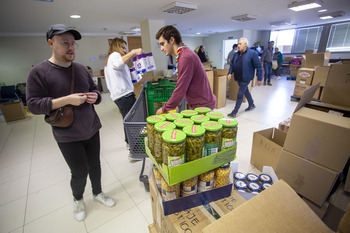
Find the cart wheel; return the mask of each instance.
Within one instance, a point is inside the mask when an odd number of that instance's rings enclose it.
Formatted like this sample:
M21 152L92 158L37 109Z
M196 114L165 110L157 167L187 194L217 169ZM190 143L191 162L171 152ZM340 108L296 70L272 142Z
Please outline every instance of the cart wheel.
M147 175L143 175L139 177L139 180L144 183L145 191L148 192L149 192L149 185L148 176Z

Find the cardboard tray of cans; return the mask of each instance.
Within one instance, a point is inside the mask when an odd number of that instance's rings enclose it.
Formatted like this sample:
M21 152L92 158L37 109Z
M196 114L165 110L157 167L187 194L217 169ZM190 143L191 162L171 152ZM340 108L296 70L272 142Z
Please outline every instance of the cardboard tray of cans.
M149 157L155 165L162 175L164 179L170 186L176 184L194 177L214 169L224 165L236 159L236 152L237 144L230 148L208 156L189 162L187 162L178 166L173 167L169 167L163 164L162 165L158 164L148 148L147 140L145 137L145 144L146 152Z

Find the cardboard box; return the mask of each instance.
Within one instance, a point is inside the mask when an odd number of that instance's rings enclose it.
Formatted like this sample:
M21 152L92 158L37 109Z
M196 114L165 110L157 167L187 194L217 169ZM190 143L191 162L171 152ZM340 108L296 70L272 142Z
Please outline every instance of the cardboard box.
M350 148L349 138L350 134L350 119L327 113L303 107L293 115L290 127L284 145L284 150L285 150L338 172L343 171L344 167L348 160Z
M261 233L282 232L287 232L292 233L296 232L300 233L321 232L333 232L325 226L325 225L288 185L284 181L280 180L269 188L255 197L237 207L229 213L205 227L202 231L204 233L230 233L234 232L247 233L257 232Z
M328 66L331 53L315 53L317 54L312 54L302 55L302 59L301 66L304 68L310 68L314 69L316 65L317 66Z
M298 70L296 81L296 83L301 84L307 85L311 85L315 70L316 69L306 68L301 68L299 69Z
M227 77L228 71L230 70L226 69L215 69L213 70L214 74L214 77L225 76Z
M329 206L326 213L325 214L322 219L328 227L332 229L333 231L337 231L340 222L346 212L348 206L350 202L350 194L345 192L344 191L344 184L341 184L331 196L329 199Z
M216 109L219 109L226 106L226 81L227 77L225 76L214 77L214 94L216 97Z
M326 83L330 67L331 66L317 66L316 68L315 66L315 71L312 83L315 84L320 83L320 86L324 87Z
M255 166L258 170L262 171L263 166L270 166L275 169L283 146L286 138L286 133L278 129L274 128L271 128L255 132L254 133L253 138L252 151L250 163Z
M24 108L23 103L20 101L15 101L13 102L3 103L0 107L2 113L4 117L6 122L17 121L15 120L25 119L26 117L26 112Z
M189 162L173 167L169 167L163 164L161 165L158 164L148 148L147 143L145 145L146 153L160 172L165 180L169 185L173 185L194 177L211 170L226 164L236 159L236 151L237 145L228 149L219 152L196 160Z
M283 149L280 155L275 171L278 177L288 183L296 192L318 205L321 206L324 202L328 196L337 178L339 173L298 156Z
M297 77L298 71L298 70L301 66L300 65L296 65L290 64L289 68L290 72L289 76L292 77Z
M206 72L210 86L212 92L214 92L214 72L212 71L206 71Z
M291 117L290 117L285 120L279 123L279 127L278 129L287 133L290 126L291 121Z
M162 201L161 197L159 195L158 190L155 184L154 180L150 179L149 182L150 186L150 190L152 209L153 222L158 232L161 233L194 232L199 232L206 226L215 221L215 218L202 206L195 207L187 210L178 212L170 215L165 216L163 212Z
M312 50L305 50L304 54L306 54L304 55L312 54L316 51Z
M350 107L350 64L332 64L329 71L325 87L324 88L322 99L321 98L322 102L348 107Z
M347 176L345 180L344 191L349 192L350 194L350 166L349 164Z
M158 233L158 232L154 224L150 224L148 227L149 231L149 233Z
M329 104L318 101L311 101L307 103L306 102L305 107L313 109L320 111L326 112L332 114L345 117L350 117L350 108L336 105Z
M293 94L293 96L300 97L302 97L305 91L311 87L311 85L308 85L296 83L295 86ZM322 89L320 88L322 87L318 87L312 98L312 99L317 100L320 98L320 94Z
M325 201L323 205L321 207L317 205L311 201L304 197L301 197L304 202L308 205L310 209L312 209L315 214L316 214L321 220L326 213L329 205L329 203L328 201Z

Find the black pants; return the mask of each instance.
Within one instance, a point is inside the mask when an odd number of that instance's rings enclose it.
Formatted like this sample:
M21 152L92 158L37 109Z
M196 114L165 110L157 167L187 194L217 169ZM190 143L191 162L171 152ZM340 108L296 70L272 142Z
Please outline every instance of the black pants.
M70 182L73 195L76 200L80 200L83 196L83 195L87 180L87 176L89 175L92 187L92 191L94 195L96 195L102 192L101 183L101 177L100 154L100 142L99 131L94 136L89 139L82 141L73 142L65 143L57 143L71 171L71 182Z
M131 93L126 96L120 98L114 101L115 103L118 107L122 115L123 119L124 119L127 114L130 110L134 104L136 100L135 95L134 93ZM126 131L124 126L125 142L128 143L128 141Z

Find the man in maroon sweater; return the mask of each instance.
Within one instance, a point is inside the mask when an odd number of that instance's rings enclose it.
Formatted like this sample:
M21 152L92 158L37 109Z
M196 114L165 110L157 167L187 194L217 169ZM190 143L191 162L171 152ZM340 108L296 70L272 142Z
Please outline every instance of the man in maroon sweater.
M161 49L167 56L172 55L176 55L176 66L178 74L178 79L176 87L172 94L172 95L168 102L161 108L157 110L156 114L158 115L164 113L177 107L184 97L192 110L197 107L209 107L210 109L214 109L216 105L216 97L212 92L210 86L205 70L197 54L183 44L182 41L180 32L173 26L165 26L156 33L156 38L159 42Z

